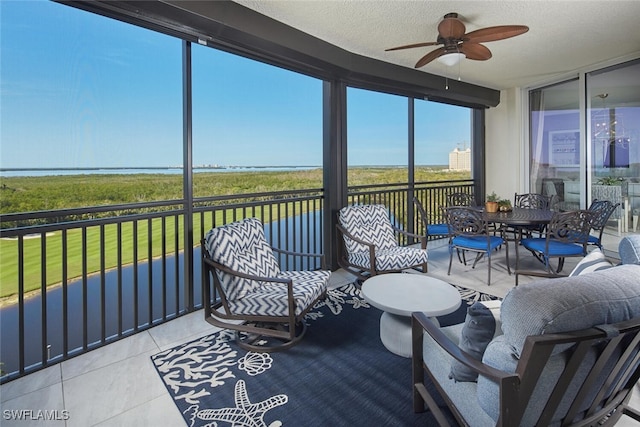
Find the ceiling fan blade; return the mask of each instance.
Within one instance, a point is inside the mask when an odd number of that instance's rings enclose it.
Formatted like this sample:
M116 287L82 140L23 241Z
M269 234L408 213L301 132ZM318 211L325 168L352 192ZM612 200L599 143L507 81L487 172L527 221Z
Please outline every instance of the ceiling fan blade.
M481 43L495 41L513 37L525 33L529 30L529 27L520 25L507 25L503 26L499 26L489 27L473 31L466 34L461 39L466 42L477 43Z
M446 17L438 24L438 32L441 37L445 39L449 38L458 39L462 38L464 36L466 29L464 24L458 18L452 17Z
M419 68L425 65L440 56L445 52L445 48L441 47L429 53L424 56L416 63L415 68Z
M461 52L465 55L467 59L476 60L487 60L491 58L492 54L490 50L481 44L475 43L463 42L459 47Z
M391 48L385 49L385 51L392 51L404 49L405 49L428 46L433 46L439 44L438 42L422 42L424 43L419 43L400 46Z

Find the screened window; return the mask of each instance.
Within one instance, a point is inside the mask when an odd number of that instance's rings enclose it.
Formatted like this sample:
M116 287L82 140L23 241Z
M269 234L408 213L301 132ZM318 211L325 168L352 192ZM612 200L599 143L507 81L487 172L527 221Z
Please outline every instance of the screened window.
M168 36L49 1L13 2L2 3L2 113L0 162L4 186L23 188L20 200L4 199L3 212L17 212L168 199L182 197L182 104L181 41ZM49 175L47 179L24 181L22 176L39 177ZM143 177L150 174L162 177L150 181ZM156 184L159 180L165 182L162 192ZM45 197L56 193L61 197Z
M193 45L193 140L194 196L199 197L219 195L216 183L228 182L233 194L300 188L322 188L322 81L293 72L199 45Z

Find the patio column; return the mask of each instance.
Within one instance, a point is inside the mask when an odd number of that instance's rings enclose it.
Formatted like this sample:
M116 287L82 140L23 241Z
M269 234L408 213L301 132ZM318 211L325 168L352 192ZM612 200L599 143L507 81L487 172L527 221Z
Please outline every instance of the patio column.
M341 80L332 80L323 82L323 177L324 199L323 225L324 235L324 251L327 267L332 271L338 269L337 258L337 239L336 234L337 212L343 207L347 205L347 153L346 128L347 124L346 117L346 85Z
M485 195L487 194L486 187L486 169L489 165L485 164L486 153L485 140L485 109L479 108L472 109L471 126L472 131L471 140L471 149L473 154L472 159L472 176L475 184L474 193L476 196L476 203L484 203Z

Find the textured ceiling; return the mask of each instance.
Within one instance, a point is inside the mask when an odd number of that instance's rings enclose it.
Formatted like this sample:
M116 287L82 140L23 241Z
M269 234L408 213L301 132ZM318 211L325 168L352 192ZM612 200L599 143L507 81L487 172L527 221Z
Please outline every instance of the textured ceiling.
M438 24L446 13L457 12L469 31L496 25L528 25L530 31L514 38L485 43L494 56L486 61L462 60L459 66L447 67L435 60L419 70L496 89L527 86L549 81L555 77L614 60L640 57L640 0L560 1L454 1L352 0L234 0L238 3L295 28L353 53L412 68L421 57L439 46L384 52L386 48L402 45L436 40Z

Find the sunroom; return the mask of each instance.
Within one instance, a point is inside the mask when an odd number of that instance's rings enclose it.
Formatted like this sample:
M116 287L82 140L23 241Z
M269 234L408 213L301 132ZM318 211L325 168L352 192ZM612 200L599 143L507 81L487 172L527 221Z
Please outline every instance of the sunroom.
M135 165L157 167L154 150L167 150L175 162L164 166L180 168L179 196L172 200L140 197L135 204L106 197L100 206L58 206L32 212L17 210L2 212L2 238L12 240L11 259L17 265L11 278L20 292L9 304L19 313L10 315L15 328L3 338L3 383L57 364L152 327L186 315L198 322L193 312L201 307L199 240L210 226L246 216L261 216L272 228L272 239L283 246L324 251L331 270L336 270L335 212L348 203L389 201L391 212L406 219L406 228L420 229L411 200L418 193L437 201L439 192L469 191L481 202L490 191L510 200L515 193L538 192L555 196L565 209L588 206L601 186L619 187L620 211L605 232L605 251L614 258L619 238L636 230L640 205L640 83L640 41L633 18L640 12L635 2L613 2L615 11L590 2L562 2L489 4L485 2L400 2L342 2L72 2L33 3L34 11L13 11L3 4L3 60L12 43L4 34L5 24L27 22L28 13L37 13L34 28L21 34L50 54L23 68L53 73L66 71L53 65L57 44L41 19L72 32L84 28L76 22L89 18L97 33L118 30L117 49L96 45L97 40L77 34L75 45L67 45L81 91L62 95L75 98L77 120L72 129L55 138L67 137L64 166L82 168L74 159L103 155L105 136L129 141L129 150L114 143L115 158L148 157L148 162L94 163L97 168ZM239 188L237 193L213 196L199 171L245 164L226 153L243 154L244 146L232 147L235 132L249 134L257 144L270 146L270 160L257 166L320 166L320 171L303 187L281 189L275 202L263 203L260 188ZM486 61L465 60L452 67L435 62L415 71L411 67L426 51L383 52L388 47L431 40L444 14L458 11L470 30L493 25L527 24L529 32L509 40L487 43L494 56ZM462 128L445 152L470 150L471 165L444 185L425 182L421 174L422 160L437 142L429 134L438 127ZM137 68L131 82L146 80L152 87L159 67L170 70L168 78L154 83L164 92L155 99L142 100L134 85L117 82L110 88L130 105L103 105L90 90L118 63ZM288 85L276 88L284 94L270 105L285 112L274 127L293 128L300 139L312 134L313 143L299 147L279 143L279 134L260 133L272 125L260 120L266 111L252 108L252 98L267 97L265 73L286 74ZM159 129L172 144L148 141L134 147L151 128L99 123L115 109ZM133 310L127 314L127 291L120 290L113 301L92 291L94 281L104 288L106 274L115 273L123 286L135 282ZM363 166L384 166L397 165L399 180L358 183L352 173ZM58 104L52 103L35 112L3 110L3 128L15 114L38 119L38 126L55 135L54 115L42 114ZM5 158L16 144L30 151L21 156L46 158L55 154L37 144L33 148L3 129L2 150ZM80 289L77 313L67 307L68 296L45 296L52 281L62 294L76 280ZM25 258L36 260L36 306L32 297L21 297L29 283ZM10 163L2 159L3 178L6 169L59 168L46 162ZM154 43L172 45L156 51L152 63L135 63L136 49L155 50ZM105 243L114 232L132 236L131 242L109 246ZM79 273L72 273L68 253L80 248ZM219 123L225 108L237 108L235 123ZM302 159L300 164L276 163L288 151ZM3 70L3 105L13 86ZM245 73L226 89L219 82L237 72ZM169 105L154 117L143 113L154 104ZM299 108L305 108L314 120L297 123ZM387 138L387 151L374 149L374 141ZM142 33L154 35L143 43L130 46ZM7 344L19 350L5 363ZM360 123L369 114L368 130L357 133ZM238 67L220 71L217 66L235 61ZM583 42L579 47L567 40L577 33ZM56 253L57 267L43 262ZM385 104L382 110L364 108L378 102ZM102 49L111 55L101 58L91 57ZM227 101L240 97L243 102L233 107ZM180 259L175 268L168 267L172 258ZM413 23L401 33L402 21ZM54 312L59 303L66 315ZM42 91L43 98L60 96ZM127 262L128 252L139 254Z

